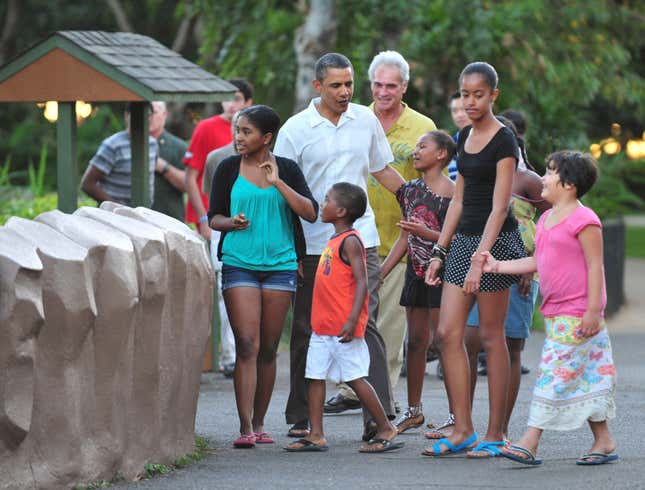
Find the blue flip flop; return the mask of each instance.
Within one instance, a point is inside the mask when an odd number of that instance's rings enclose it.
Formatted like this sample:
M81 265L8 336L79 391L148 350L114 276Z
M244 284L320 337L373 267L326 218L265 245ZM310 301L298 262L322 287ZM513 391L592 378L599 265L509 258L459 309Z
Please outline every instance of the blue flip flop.
M468 458L475 459L484 459L496 457L503 455L498 447L503 447L506 445L506 441L502 440L500 441L484 441L480 443L469 451ZM474 452L485 452L487 456L470 455Z
M618 460L619 458L618 454L612 453L608 454L604 453L595 452L591 453L585 454L576 461L576 465L581 465L585 466L598 465L609 463Z
M534 454L529 450L523 447L514 445L510 445L507 449L522 453L526 456L526 458L504 451L500 451L500 455L506 458L516 462L531 466L537 466L542 464L542 460L536 458Z
M446 437L439 440L432 446L432 450L426 449L420 454L427 456L438 457L450 454L458 453L466 450L477 441L478 437L477 433L475 431L473 434L461 443L455 446ZM441 445L444 445L449 451L442 452Z

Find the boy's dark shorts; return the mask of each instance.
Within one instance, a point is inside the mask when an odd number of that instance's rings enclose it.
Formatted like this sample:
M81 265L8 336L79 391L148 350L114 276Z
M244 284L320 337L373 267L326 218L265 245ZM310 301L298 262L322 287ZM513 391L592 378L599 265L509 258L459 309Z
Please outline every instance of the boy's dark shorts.
M442 286L430 286L425 283L424 278L416 275L409 261L408 261L405 274L404 284L400 300L400 305L406 307L439 308L441 303Z

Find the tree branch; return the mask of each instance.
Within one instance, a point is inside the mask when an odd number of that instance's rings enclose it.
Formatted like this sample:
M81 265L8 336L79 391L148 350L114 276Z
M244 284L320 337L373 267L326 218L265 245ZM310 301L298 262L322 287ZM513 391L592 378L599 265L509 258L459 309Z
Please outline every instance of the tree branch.
M108 6L114 15L117 25L118 29L123 32L134 32L134 31L128 19L124 9L121 4L120 0L105 0Z
M4 25L1 38L0 39L0 65L4 64L8 55L9 49L11 44L10 40L14 37L17 29L19 14L19 7L18 0L8 0Z
M193 8L192 3L187 2L184 8L184 15L178 29L172 45L172 50L180 53L184 49L189 38L191 28L196 15L195 11Z

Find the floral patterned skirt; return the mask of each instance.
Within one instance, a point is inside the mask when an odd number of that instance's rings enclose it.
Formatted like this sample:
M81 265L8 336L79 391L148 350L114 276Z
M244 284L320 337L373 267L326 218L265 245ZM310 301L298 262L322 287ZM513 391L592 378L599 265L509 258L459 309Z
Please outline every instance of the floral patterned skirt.
M528 426L537 428L555 430L571 430L579 428L587 421L599 422L615 417L615 407L614 398L616 375L610 340L603 320L600 331L593 337L585 338L579 332L581 318L570 316L545 317L546 336L530 408Z

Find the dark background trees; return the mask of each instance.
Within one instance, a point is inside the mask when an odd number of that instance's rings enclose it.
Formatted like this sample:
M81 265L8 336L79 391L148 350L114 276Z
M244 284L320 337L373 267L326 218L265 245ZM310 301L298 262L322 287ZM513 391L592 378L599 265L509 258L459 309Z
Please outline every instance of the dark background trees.
M453 131L446 105L449 94L458 88L458 73L471 60L489 60L500 74L499 111L511 106L526 112L529 122L530 159L538 165L550 151L567 147L589 149L589 144L610 136L613 122L621 126L613 135L619 143L642 138L645 107L645 2L622 0L388 0L345 0L339 3L332 0L186 0L178 2L168 0L81 2L34 0L0 2L0 20L3 26L0 62L6 62L53 31L62 29L131 30L153 37L221 77L245 76L256 85L256 101L274 106L285 119L311 96L312 60L324 51L335 50L347 54L356 66L355 102L370 102L366 71L372 56L382 49L397 49L412 63L412 82L406 99L413 107L431 116L440 126ZM11 154L13 168L24 168L29 160L37 161L42 141L54 144L54 129L41 117L41 109L25 104L4 104L0 113L0 164ZM112 116L102 116L81 126L81 168L100 140L120 124L120 107L112 106ZM171 129L188 139L195 121L214 112L217 107L195 104L172 106Z

